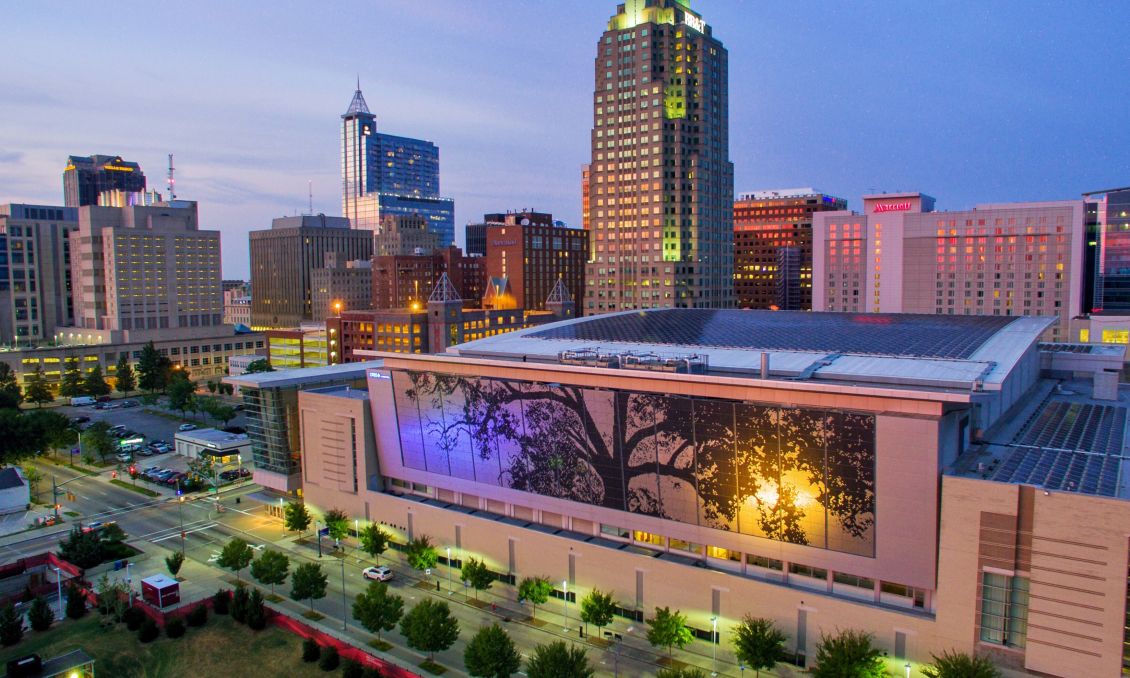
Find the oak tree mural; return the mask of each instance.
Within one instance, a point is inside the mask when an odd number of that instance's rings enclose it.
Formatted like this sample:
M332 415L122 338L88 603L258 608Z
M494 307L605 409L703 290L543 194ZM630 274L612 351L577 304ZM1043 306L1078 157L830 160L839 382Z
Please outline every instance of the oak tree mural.
M761 537L867 555L873 554L874 502L874 416L865 414L805 408L789 408L730 401L395 370L393 380L405 467L518 490Z

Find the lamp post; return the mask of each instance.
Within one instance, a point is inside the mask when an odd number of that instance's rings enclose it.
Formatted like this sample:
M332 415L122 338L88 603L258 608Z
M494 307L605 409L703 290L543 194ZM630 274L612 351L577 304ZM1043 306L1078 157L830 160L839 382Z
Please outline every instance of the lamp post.
M180 523L181 551L182 557L185 553L185 535L183 519L183 506L185 498L182 494L178 498L178 511ZM178 494L180 491L178 487Z
M567 580L563 580L563 601L564 615L565 621L563 631L568 631L568 595Z
M58 612L58 619L64 619L64 610L61 585L61 570L57 567L51 567L56 571L57 582Z
M318 551L318 559L322 558L322 550L321 533L318 527L319 523L316 519L314 522L317 539Z
M283 525L283 529L282 538L286 538L286 523L284 501L282 497L279 497L279 504L280 516L282 519Z
M348 610L346 600L346 592L344 558L340 559L341 569L342 593L343 617L343 632L347 630Z
M711 640L712 644L712 676L717 676L717 656L718 634L717 630L718 620L717 615L711 617L712 627L712 636Z
M448 579L449 589L448 593L450 596L453 592L452 583L452 572L453 566L451 558L451 548L446 546L446 554L448 570Z
M128 589L128 603L131 608L132 606L133 599L132 578L130 572L131 563L127 561L126 566L126 581Z
M910 678L911 674L912 667L910 662L908 661L904 665L906 678Z

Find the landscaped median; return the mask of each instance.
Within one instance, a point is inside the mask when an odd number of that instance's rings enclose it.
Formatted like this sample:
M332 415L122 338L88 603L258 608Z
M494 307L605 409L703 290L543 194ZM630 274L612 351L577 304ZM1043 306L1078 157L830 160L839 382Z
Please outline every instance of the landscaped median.
M110 481L111 484L151 497L155 497L162 496L157 492L145 487L135 485L120 479L115 478Z

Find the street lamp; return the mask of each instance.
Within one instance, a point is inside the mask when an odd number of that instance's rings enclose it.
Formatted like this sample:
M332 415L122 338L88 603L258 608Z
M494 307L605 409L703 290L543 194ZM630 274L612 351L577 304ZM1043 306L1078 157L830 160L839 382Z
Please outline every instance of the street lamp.
M448 569L448 577L449 589L448 593L450 596L453 592L452 583L452 573L453 566L451 558L451 548L446 546L446 554Z
M182 494L178 498L178 511L180 523L181 551L182 557L185 553L185 535L183 519L183 506L185 498ZM178 494L180 491L178 481Z
M347 630L348 608L347 609L346 597L344 557L340 560L341 568L342 594L343 616L343 632Z
M910 678L911 674L912 667L910 662L908 661L904 665L906 678Z
M717 676L717 656L718 634L717 630L718 620L717 615L711 617L712 627L712 635L711 639L712 645L712 676Z
M59 607L58 616L60 620L64 618L64 611L61 584L61 570L57 567L51 567L55 570L57 579L57 585L58 607Z
M126 579L128 590L128 603L130 607L132 607L133 599L132 578L130 572L131 563L127 561L126 566Z
M563 599L564 615L565 621L563 631L568 631L568 595L567 580L563 580Z

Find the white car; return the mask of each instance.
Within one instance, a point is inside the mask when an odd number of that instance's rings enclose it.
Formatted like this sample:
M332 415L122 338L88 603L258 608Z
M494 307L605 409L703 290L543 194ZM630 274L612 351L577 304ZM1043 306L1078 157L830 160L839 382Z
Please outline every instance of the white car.
M362 575L367 579L379 581L390 581L393 577L393 572L388 566L374 566L363 569Z
M184 423L177 428L178 432L186 432L196 430L197 426L193 424L189 423Z

